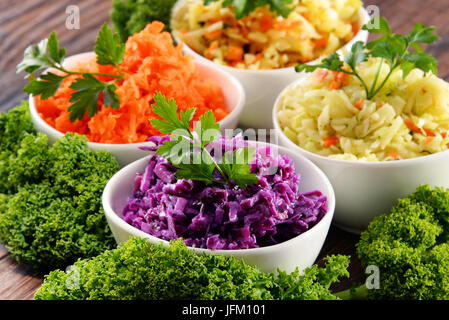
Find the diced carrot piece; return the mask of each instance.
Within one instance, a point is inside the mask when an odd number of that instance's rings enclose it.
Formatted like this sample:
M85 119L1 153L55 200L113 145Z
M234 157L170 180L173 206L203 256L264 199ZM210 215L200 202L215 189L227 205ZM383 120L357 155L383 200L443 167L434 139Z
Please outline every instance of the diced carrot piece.
M396 152L390 152L388 155L389 157L395 160L399 160L399 154Z
M213 24L217 22L219 22L224 20L225 19L221 17L219 18L212 18L208 20L208 23Z
M226 55L226 59L232 61L238 61L236 62L243 61L243 59L244 51L242 47L236 46L229 46L228 51Z
M442 138L445 139L447 137L447 133L446 132L442 132L444 133L441 133Z
M334 136L330 137L328 137L323 140L323 145L326 147L328 147L332 146L337 145L339 144L339 140L338 137Z
M334 79L330 85L330 89L332 90L336 90L340 88L340 83L336 80Z
M424 143L427 145L431 143L433 141L434 137L432 136L427 136Z
M436 136L434 132L432 130L428 129L424 129L426 128L423 129L426 135L426 136L430 137L434 137Z
M273 20L271 15L270 14L266 14L262 16L259 21L260 25L260 28L261 32L266 32L272 28L273 26Z
M329 73L329 71L324 69L318 69L315 73L316 78L321 82L323 82L325 80Z
M364 102L364 99L362 98L360 98L356 104L354 106L356 109L361 110L362 106Z
M414 131L420 133L422 132L420 128L416 126L413 122L406 120L404 120L404 124L410 129L408 130Z
M216 40L220 38L222 35L222 30L220 29L208 33L204 35L204 38L210 41Z
M252 62L252 64L254 64L261 60L263 56L261 53L259 53L255 55L255 58Z
M359 29L359 24L357 22L353 22L351 23L352 29L352 33L355 35L359 32L360 28Z
M378 109L382 108L385 104L382 100L379 104Z
M314 47L316 48L320 48L325 47L328 41L328 38L325 36L321 37L323 38L318 39L315 43Z
M218 41L213 41L210 45L206 53L205 57L208 59L212 59L213 57L213 53L217 48L218 50L219 45Z

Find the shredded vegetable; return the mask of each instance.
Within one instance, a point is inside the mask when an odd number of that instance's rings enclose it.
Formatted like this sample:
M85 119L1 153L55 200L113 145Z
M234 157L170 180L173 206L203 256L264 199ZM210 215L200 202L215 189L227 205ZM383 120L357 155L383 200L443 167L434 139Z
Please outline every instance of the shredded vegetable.
M294 8L288 17L284 18L271 11L269 6L258 7L247 16L237 20L234 7L223 6L223 1L212 2L206 6L202 0L187 0L173 12L171 25L175 35L198 53L217 63L233 67L254 70L284 68L311 61L334 52L353 39L358 32L360 27L359 10L362 4L360 0L294 0L291 4Z
M61 132L75 132L85 135L92 142L115 144L124 143L133 143L146 141L148 137L159 134L159 130L153 128L148 119L158 118L152 111L153 96L156 91L163 93L166 97L176 99L180 110L184 110L188 107L197 107L196 120L207 111L212 110L217 120L223 119L229 112L225 106L223 94L221 88L210 79L201 79L191 57L182 55L182 46L173 46L173 41L169 33L163 31L164 25L159 22L152 22L142 31L129 38L126 44L126 50L123 63L119 65L124 74L124 80L116 84L121 108L113 109L104 107L102 94L99 98L100 111L91 118L85 115L82 121L70 122L69 118L70 96L73 91L70 86L77 76L70 76L62 84L54 96L46 100L36 99L36 107L41 117L49 124ZM90 62L77 65L76 69L82 72L92 72L111 73L115 72L114 67L98 65L93 58ZM103 82L109 80L100 77Z
M421 70L414 69L403 79L401 70L395 70L380 92L371 100L365 99L365 93L359 80L347 74L318 69L309 75L299 85L288 88L277 107L277 116L283 132L294 142L304 149L317 154L343 160L384 161L414 158L447 150L449 141L447 134L449 127L449 84L431 73L424 75ZM373 82L379 70L379 78L383 79L391 69L385 61L379 69L380 58L371 58L357 67L360 75L368 84Z
M216 184L208 186L202 182L175 178L176 169L164 158L156 154L152 156L144 172L135 177L134 192L123 211L123 219L133 226L160 239L171 240L182 238L188 246L215 250L222 249L242 249L262 247L283 242L305 232L317 224L327 212L326 197L319 191L299 192L300 175L296 172L292 161L286 156L276 156L270 146L257 148L255 159L251 163L251 172L257 174L259 180L256 185L241 188L232 183L226 185ZM225 151L234 150L238 145L245 144L240 135L232 139L222 138L209 144L215 151L217 146ZM160 143L169 137L152 139L153 142ZM269 168L278 168L274 174L270 174Z

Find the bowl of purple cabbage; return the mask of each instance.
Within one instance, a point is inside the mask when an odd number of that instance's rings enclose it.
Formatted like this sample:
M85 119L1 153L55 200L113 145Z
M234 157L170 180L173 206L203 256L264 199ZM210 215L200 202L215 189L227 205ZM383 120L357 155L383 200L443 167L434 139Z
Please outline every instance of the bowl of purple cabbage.
M216 151L235 150L238 145L255 148L254 156L249 164L251 174L257 177L257 183L249 185L240 185L231 180L227 183L206 183L199 180L181 179L176 176L177 169L167 159L151 150L148 156L125 167L114 176L106 187L103 196L103 205L110 228L117 242L121 243L133 236L145 238L151 243L168 245L169 241L182 238L186 245L199 253L210 252L238 257L266 272L276 272L278 268L292 273L298 267L301 271L314 263L326 238L334 214L335 202L334 191L328 179L320 169L307 159L287 149L271 144L244 141L241 135L233 138L222 137L207 146ZM159 138L159 143L168 138ZM217 182L220 178L217 173Z

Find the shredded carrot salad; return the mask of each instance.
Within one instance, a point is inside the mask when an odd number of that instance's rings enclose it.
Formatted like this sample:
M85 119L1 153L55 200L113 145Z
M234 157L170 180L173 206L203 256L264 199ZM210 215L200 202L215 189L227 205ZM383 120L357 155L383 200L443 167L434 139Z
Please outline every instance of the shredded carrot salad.
M69 117L70 97L73 91L70 86L77 76L71 76L66 79L53 97L46 100L36 97L36 107L41 117L50 125L62 133L75 132L85 135L92 142L113 144L145 142L149 136L160 135L159 130L153 128L148 120L159 118L152 110L153 98L154 94L159 91L168 98L174 98L178 106L178 112L194 106L197 110L194 120L198 120L207 111L212 110L218 122L230 112L226 109L222 89L210 79L201 79L191 57L182 55L182 46L174 46L172 38L168 32L162 32L164 24L160 22L152 22L143 31L130 37L127 42L124 60L120 67L125 76L123 81L117 83L117 92L121 105L120 109L112 109L103 105L103 97L99 96L99 111L92 119L86 115L82 120L71 123ZM97 72L115 74L117 70L112 66L100 66L94 59L88 63L79 64L74 68L81 72ZM112 80L104 77L97 77L102 81Z

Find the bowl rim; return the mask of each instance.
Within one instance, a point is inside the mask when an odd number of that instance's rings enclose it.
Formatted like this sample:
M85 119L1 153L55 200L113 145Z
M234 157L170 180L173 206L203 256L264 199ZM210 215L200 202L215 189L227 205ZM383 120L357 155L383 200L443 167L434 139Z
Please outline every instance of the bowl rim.
M289 72L294 71L295 67L286 67L282 68L270 69L253 70L237 68L219 64L213 61L206 58L192 49L182 40L175 36L175 29L171 33L176 42L181 44L188 54L193 55L197 59L201 61L205 61L209 64L213 64L218 66L229 72L244 73L257 75L266 74ZM370 17L367 10L362 6L361 6L358 13L359 15L359 24L360 28L357 34L347 43L334 52L338 52L342 50L351 48L354 43L361 40L358 38L368 38L369 32L362 29L362 26L370 21ZM305 64L316 64L324 57L320 57L316 59L308 62ZM177 9L175 4L173 11ZM177 4L181 3L179 0Z
M217 122L222 125L231 119L240 115L244 107L246 99L246 95L242 85L239 80L237 80L235 76L219 69L219 68L195 59L191 59L193 63L202 67L210 69L219 74L235 87L239 94L239 100L233 110L221 120ZM65 134L57 130L47 123L39 114L36 107L35 98L32 94L28 94L29 108L31 117L49 132L57 138L62 138ZM107 146L110 150L118 150L127 147L133 147L131 148L146 146L155 146L153 142L148 141L133 143L126 143L114 144L102 143L87 141L88 145L99 148ZM65 60L79 58L83 56L95 55L96 54L92 51L80 53L66 57ZM43 71L46 72L52 68Z
M258 145L274 147L278 149L279 154L291 153L302 161L306 163L314 169L314 172L324 183L330 194L326 194L328 211L318 223L306 231L286 241L276 244L268 246L256 248L228 250L214 250L202 248L198 248L187 246L190 249L198 253L209 253L225 255L240 255L261 253L268 253L274 250L278 250L291 245L303 238L307 238L313 233L319 232L320 227L327 223L331 224L335 213L336 203L335 191L329 179L321 169L311 161L304 156L293 152L282 146L269 143L259 142L254 143ZM111 203L111 190L114 186L115 180L127 175L127 171L131 168L149 160L151 154L133 162L119 170L108 182L105 187L102 196L102 204L104 212L109 224L109 220L126 232L131 236L139 235L138 236L149 240L153 243L161 243L165 246L169 246L169 241L161 239L140 230L124 221L113 209ZM324 237L323 242L327 237L329 230L327 230Z
M276 99L272 112L272 121L276 132L280 139L288 143L289 147L296 149L296 151L315 161L326 162L332 164L351 166L357 165L374 168L392 168L405 165L411 165L420 163L420 162L437 159L449 156L449 149L435 153L418 157L406 159L402 159L393 161L364 161L348 160L334 159L311 152L299 146L286 136L279 123L277 115L278 108L283 97L288 89L300 86L302 82L307 81L307 76L296 80L283 89Z

